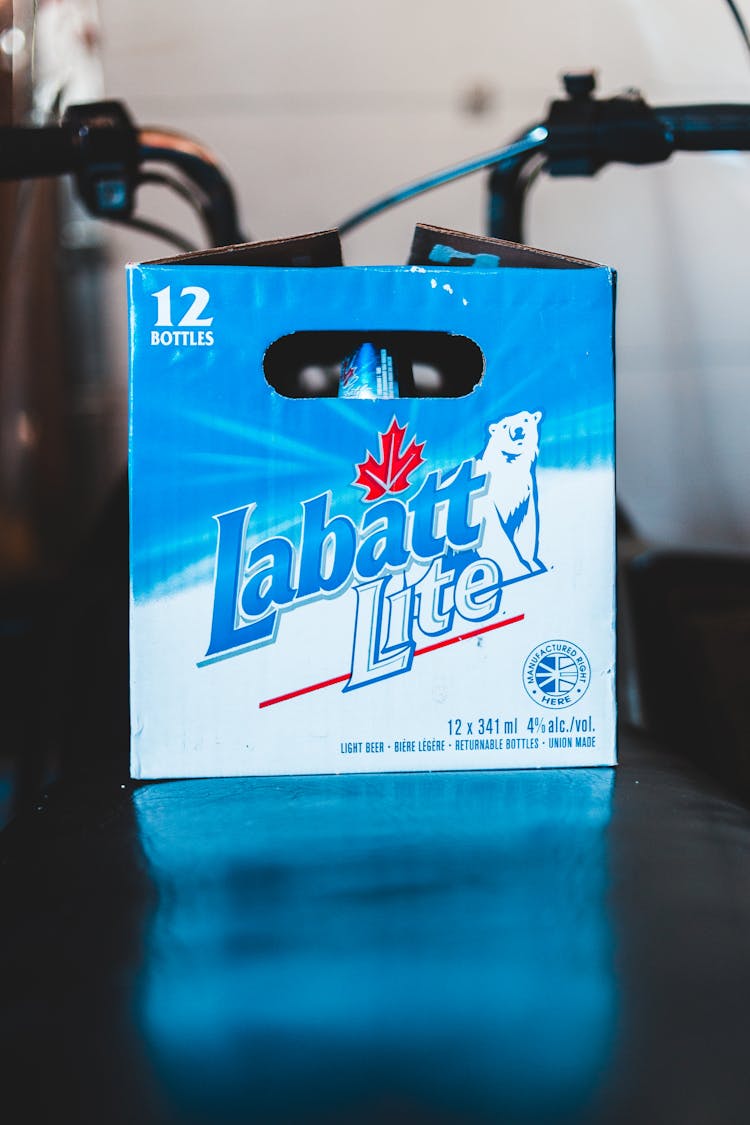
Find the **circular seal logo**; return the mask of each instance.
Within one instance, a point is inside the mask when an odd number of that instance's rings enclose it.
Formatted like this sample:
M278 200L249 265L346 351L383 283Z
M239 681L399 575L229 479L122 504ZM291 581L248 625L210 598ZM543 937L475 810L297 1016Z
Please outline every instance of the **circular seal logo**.
M580 647L567 640L555 639L540 644L530 653L524 664L522 673L525 690L532 700L544 707L556 709L568 707L579 701L589 687L591 672L588 658Z

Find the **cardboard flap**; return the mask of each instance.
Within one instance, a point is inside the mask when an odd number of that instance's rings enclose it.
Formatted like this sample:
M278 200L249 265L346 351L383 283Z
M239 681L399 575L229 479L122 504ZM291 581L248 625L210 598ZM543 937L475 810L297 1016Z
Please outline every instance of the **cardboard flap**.
M571 269L596 267L597 263L537 249L508 241L463 233L425 224L417 224L415 231L408 264L424 266L456 266L486 269L505 267Z
M324 267L341 266L343 262L339 235L335 229L292 237L254 242L197 251L178 256L155 260L149 264L270 266L281 267Z

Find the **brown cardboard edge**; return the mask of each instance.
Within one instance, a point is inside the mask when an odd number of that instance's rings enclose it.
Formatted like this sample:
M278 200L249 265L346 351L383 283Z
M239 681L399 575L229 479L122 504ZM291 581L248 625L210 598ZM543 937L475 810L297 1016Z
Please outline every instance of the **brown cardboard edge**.
M342 266L343 260L340 239L337 229L324 230L290 237L238 244L195 251L180 255L150 260L140 264L147 265L230 265L253 266L310 267Z
M600 263L500 239L457 231L429 224L417 223L408 264L429 267L439 264L429 260L429 250L425 253L427 247L431 248L439 241L445 241L458 251L465 251L471 254L496 252L499 259L499 267L528 267L569 269L592 268L602 268Z
M170 257L148 260L142 265L227 265L296 268L315 268L343 266L343 257L339 232L334 229L294 236L204 249ZM408 264L428 268L438 265L457 268L449 263L437 263L430 260L430 250L439 242L447 243L460 254L494 253L498 259L498 268L539 268L576 269L603 268L600 263L501 239L468 233L419 222L415 227Z

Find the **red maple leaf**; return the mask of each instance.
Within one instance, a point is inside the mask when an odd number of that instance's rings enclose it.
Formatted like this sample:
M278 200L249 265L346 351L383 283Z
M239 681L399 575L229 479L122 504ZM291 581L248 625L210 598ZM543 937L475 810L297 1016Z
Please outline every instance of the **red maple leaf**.
M378 499L387 493L403 492L410 485L409 476L424 461L422 454L425 442L419 444L413 439L405 450L401 451L407 427L400 427L394 417L387 431L379 434L380 460L378 460L368 451L365 461L356 465L358 473L353 483L365 489L366 493L364 499L369 501Z

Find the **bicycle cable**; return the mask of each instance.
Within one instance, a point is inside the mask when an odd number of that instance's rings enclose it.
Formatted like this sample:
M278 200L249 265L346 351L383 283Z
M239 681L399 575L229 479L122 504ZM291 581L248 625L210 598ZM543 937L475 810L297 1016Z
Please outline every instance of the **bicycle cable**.
M182 252L187 253L195 252L198 247L178 233L160 224L136 216L124 217L113 215L101 216L100 218L118 225L131 228L159 238L173 245Z
M548 130L544 125L538 125L525 134L516 142L499 150L485 154L416 182L374 202L358 212L346 218L338 227L339 233L343 235L355 227L394 206L446 184L507 160L512 160L543 146L548 138Z
M725 0L739 29L742 38L750 53L750 35L746 24L735 0Z

